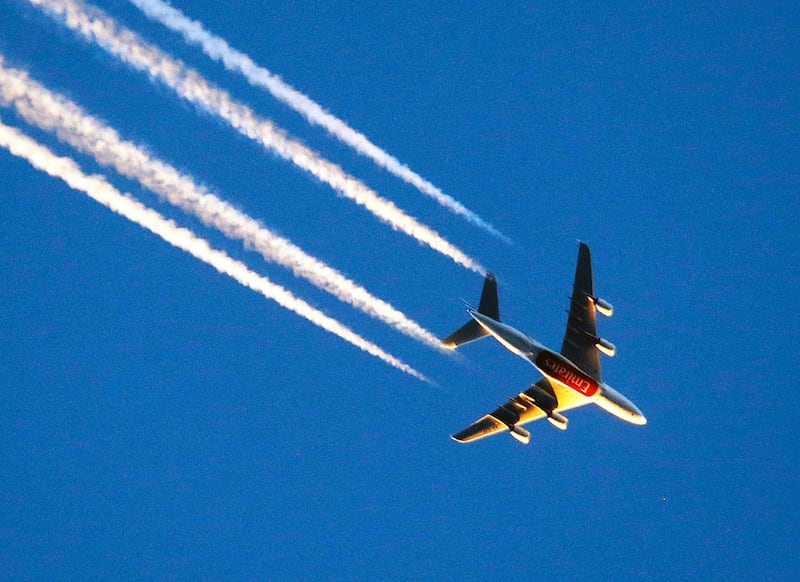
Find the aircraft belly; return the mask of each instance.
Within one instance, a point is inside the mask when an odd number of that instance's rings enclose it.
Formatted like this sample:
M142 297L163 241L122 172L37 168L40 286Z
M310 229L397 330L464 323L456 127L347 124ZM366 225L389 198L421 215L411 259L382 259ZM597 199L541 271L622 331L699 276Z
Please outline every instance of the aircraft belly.
M549 380L551 384L570 389L585 397L591 397L598 391L599 385L597 381L561 355L547 350L541 350L533 359L529 358L532 364Z
M584 397L570 389L563 388L553 382L553 387L558 401L558 405L554 410L558 412L562 412L583 406L592 403L591 399ZM517 425L523 425L546 417L546 414L539 408L533 406L521 414Z
M563 387L559 383L553 382L551 384L556 395L558 402L557 411L564 411L569 410L592 403L592 399L588 398L569 388Z

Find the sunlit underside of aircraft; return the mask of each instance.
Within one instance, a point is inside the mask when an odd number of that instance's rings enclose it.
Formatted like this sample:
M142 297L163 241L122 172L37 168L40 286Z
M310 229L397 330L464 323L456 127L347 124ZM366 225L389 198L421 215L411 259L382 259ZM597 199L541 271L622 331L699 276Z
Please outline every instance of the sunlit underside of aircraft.
M566 331L560 353L550 350L517 329L501 322L496 279L491 273L486 277L478 309L469 309L470 321L442 341L444 345L453 349L472 341L491 336L507 349L531 363L544 377L497 409L451 437L456 441L466 443L508 430L513 438L525 445L530 441L530 434L522 425L543 418L562 431L568 428L568 420L563 412L589 404L594 404L626 422L638 425L645 425L647 420L634 403L602 381L599 353L614 357L617 349L609 341L596 335L596 313L611 317L613 310L611 304L594 294L590 249L582 242L579 251Z

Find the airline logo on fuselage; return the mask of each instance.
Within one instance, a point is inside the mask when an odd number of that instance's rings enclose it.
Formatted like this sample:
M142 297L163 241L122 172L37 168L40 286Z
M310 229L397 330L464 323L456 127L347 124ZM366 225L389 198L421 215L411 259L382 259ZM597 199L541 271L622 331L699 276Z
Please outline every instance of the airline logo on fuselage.
M587 397L593 396L597 391L599 387L596 381L559 355L544 349L536 358L535 365L548 377L574 390Z

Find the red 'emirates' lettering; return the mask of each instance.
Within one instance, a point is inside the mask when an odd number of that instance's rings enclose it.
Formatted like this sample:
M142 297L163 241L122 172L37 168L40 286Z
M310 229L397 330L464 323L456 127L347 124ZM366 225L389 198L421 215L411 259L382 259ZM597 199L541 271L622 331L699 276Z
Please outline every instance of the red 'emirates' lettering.
M597 391L598 387L597 383L590 377L557 356L550 352L542 352L536 360L536 365L549 376L568 387L586 396L591 396Z

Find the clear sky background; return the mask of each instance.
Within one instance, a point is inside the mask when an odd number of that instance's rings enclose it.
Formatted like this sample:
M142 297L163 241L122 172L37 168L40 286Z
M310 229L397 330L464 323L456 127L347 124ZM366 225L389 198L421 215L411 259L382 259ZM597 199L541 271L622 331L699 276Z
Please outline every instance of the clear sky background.
M797 579L800 574L798 438L798 295L800 12L792 2L670 3L192 2L174 4L334 113L509 235L509 246L446 211L216 63L123 1L98 4L121 22L170 52L439 232L498 274L502 317L554 349L561 344L579 239L592 246L597 291L616 306L614 318L600 320L600 332L618 345L618 357L604 360L604 379L633 400L650 420L645 428L628 425L592 406L573 411L566 433L536 422L527 448L502 435L464 446L448 437L539 378L537 371L489 340L465 347L459 360L442 355L351 309L170 207L135 183L105 170L3 107L0 117L182 223L436 380L432 387L399 372L238 284L0 149L0 565L8 579L546 579ZM69 32L22 0L0 1L0 50L7 60L207 185L233 204L337 268L442 337L467 320L460 298L477 302L481 278L389 228L318 182Z

